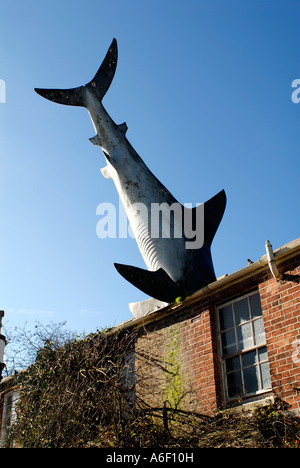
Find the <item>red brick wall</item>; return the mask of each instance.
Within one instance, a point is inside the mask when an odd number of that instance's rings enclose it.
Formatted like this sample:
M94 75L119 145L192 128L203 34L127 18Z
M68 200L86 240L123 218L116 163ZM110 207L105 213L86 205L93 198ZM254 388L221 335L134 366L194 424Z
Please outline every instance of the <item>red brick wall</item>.
M218 367L217 356L215 350L215 336L213 324L213 316L210 311L209 302L208 300L191 308L188 312L182 334L181 364L185 369L189 385L190 392L189 399L189 410L201 413L211 413L217 408L218 392Z
M299 261L300 257L298 257L278 266L280 270L285 272L283 280L279 282L275 278L270 278L259 285L265 327L272 386L274 394L286 401L294 410L300 410L300 342L296 341L300 339L300 289L299 285L300 271ZM299 351L299 357L297 354L297 348Z
M137 340L136 351L137 396L144 400L148 404L158 407L162 407L166 404L174 408L178 408L203 414L211 414L217 407L220 398L219 371L214 318L215 314L211 312L210 300L207 299L198 304L183 309L157 322L150 324L141 330L140 338Z
M141 330L140 337L137 341L137 395L149 404L154 404L161 407L165 404L182 409L202 413L211 413L221 405L223 401L221 375L219 366L216 322L216 306L259 289L261 298L270 366L272 386L274 394L282 398L295 410L300 409L300 363L295 359L297 351L295 344L300 337L300 310L299 303L300 289L299 284L300 270L299 257L279 265L279 270L285 272L285 278L279 282L273 278L268 269L215 293L193 305L179 310Z

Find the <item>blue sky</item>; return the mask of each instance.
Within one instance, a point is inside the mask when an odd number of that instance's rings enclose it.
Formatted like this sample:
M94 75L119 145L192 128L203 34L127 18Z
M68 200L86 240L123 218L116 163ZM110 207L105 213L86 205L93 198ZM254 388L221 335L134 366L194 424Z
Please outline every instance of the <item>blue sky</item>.
M115 325L131 317L127 303L147 299L145 295L124 280L113 267L114 262L145 267L134 239L99 239L96 234L98 204L104 202L118 203L118 195L112 182L103 178L99 170L105 163L101 150L88 141L95 133L86 109L55 105L34 93L33 87L67 88L84 84L94 76L113 38L118 39L119 59L116 75L103 104L116 123L128 122L127 137L152 171L181 203L202 203L224 188L227 195L227 208L213 243L212 254L217 276L233 272L247 265L247 257L255 261L265 253L264 243L268 238L276 249L299 236L299 141L300 105L292 102L292 80L300 78L299 47L299 1L137 0L71 0L0 0L0 79L6 83L6 102L0 104L0 308L6 311L5 321L9 326L66 321L68 328L80 332L92 332L101 327Z

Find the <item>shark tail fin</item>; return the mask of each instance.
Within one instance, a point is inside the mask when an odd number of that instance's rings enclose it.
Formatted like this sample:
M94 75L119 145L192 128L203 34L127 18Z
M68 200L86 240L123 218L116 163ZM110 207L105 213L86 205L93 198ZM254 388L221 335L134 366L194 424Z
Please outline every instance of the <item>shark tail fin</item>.
M86 86L90 88L94 88L100 101L101 101L108 90L111 84L115 74L117 64L118 56L117 40L114 38L106 55L100 67L95 76Z
M113 79L116 70L118 55L117 42L114 38L109 49L99 69L93 79L89 83L84 86L70 89L45 89L35 88L36 92L43 97L53 102L68 105L85 107L85 88L92 90L96 93L100 101L101 101L108 90Z
M77 106L85 107L84 92L84 86L76 88L70 89L43 89L35 88L36 92L43 97L53 102L66 105Z

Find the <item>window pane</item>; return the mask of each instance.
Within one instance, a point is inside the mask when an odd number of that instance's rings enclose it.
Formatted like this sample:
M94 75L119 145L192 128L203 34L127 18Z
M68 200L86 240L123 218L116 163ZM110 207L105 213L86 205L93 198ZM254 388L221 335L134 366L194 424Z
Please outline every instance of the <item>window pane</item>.
M270 363L266 362L260 365L262 380L262 386L263 388L267 388L271 387L271 382L270 375L269 364Z
M244 378L245 389L246 393L252 393L256 392L260 390L259 375L258 366L252 366L254 367L250 367L243 370Z
M223 355L226 356L233 354L235 354L237 350L234 329L232 329L222 333L222 341Z
M236 325L239 325L245 322L250 320L250 316L248 304L248 299L246 298L242 300L235 303L234 304L234 309Z
M265 336L263 320L262 318L254 321L253 320L253 324L255 340L256 345L264 344L266 340L265 341Z
M252 318L256 318L257 317L262 316L262 312L260 298L259 294L258 293L249 297L251 310Z
M253 340L251 323L247 323L238 327L237 326L237 330L238 346L240 351L242 351L251 347L253 347Z
M246 353L242 355L242 363L243 367L252 366L257 363L257 356L256 351L257 350Z
M234 325L232 307L231 303L230 305L227 306L220 309L219 313L220 315L220 321L221 329L222 331L233 327Z
M261 347L258 351L259 358L259 362L266 361L268 360L267 349L268 348L264 347L262 349Z
M228 386L228 394L230 398L231 398L235 396L239 396L243 394L243 389L242 382L241 371L240 371L228 374L227 378Z
M226 360L226 368L227 372L228 372L240 369L241 367L240 362L240 358L239 356L235 356L237 357L230 358Z

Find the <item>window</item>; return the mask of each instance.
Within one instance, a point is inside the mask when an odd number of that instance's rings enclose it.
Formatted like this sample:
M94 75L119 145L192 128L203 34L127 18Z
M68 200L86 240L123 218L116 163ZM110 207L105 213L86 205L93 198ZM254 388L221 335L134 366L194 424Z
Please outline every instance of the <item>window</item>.
M0 441L0 447L3 447L5 443L5 439L9 428L14 421L16 417L16 409L15 407L19 394L18 390L14 390L4 395L4 400L2 420L1 434Z
M130 351L124 358L122 368L120 374L121 387L123 394L124 413L125 418L129 418L135 403L135 351Z
M218 307L218 317L221 355L222 365L225 379L225 387L226 397L231 400L239 398L243 398L270 390L271 386L270 375L266 344L264 326L260 301L259 293L255 292L244 297Z

